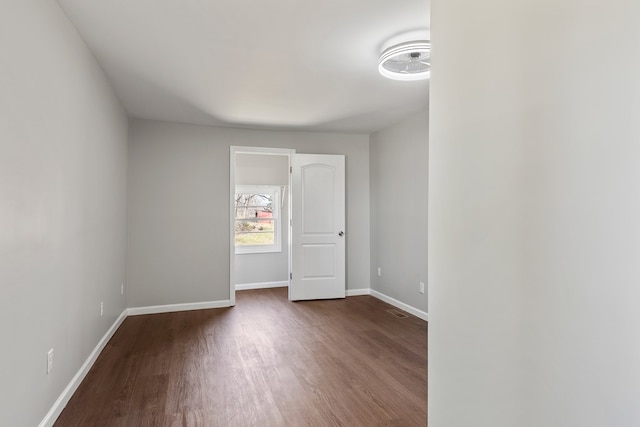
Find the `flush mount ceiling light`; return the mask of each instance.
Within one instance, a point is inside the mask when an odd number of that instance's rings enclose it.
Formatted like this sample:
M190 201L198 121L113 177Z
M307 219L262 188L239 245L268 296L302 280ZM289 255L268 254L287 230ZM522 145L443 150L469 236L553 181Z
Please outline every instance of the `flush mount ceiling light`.
M379 58L379 63L378 70L385 77L396 80L411 81L426 79L430 77L430 41L413 41L400 43L387 48L382 53Z

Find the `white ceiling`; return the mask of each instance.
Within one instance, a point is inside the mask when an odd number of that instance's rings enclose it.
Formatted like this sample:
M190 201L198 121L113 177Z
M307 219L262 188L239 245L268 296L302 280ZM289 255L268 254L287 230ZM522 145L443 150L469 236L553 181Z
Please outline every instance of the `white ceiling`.
M401 33L429 28L429 0L107 0L58 0L61 5L103 67L129 114L133 117L201 124L246 127L369 133L395 123L407 115L428 108L428 81L400 82L385 79L377 72L377 59L385 42Z

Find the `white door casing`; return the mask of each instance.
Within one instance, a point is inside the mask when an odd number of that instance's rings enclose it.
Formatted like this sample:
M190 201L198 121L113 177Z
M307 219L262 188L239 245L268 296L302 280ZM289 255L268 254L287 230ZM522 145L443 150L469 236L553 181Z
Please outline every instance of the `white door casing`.
M295 154L292 157L292 274L289 290L289 300L300 300L344 298L346 285L345 276L345 243L346 239L345 220L345 157L340 155Z

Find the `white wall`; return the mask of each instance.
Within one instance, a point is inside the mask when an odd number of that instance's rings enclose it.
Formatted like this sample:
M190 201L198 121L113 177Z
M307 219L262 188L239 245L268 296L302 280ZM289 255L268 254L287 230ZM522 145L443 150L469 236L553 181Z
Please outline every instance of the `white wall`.
M235 176L236 185L253 185L258 184L284 186L289 184L289 163L288 156L282 155L251 153L236 153Z
M606 3L591 1L432 0L431 29L433 48L430 110L429 269L429 425L437 427L472 426L510 427L540 426L551 427L626 426L640 425L640 339L640 285L640 78L640 3L614 0Z
M130 187L129 198L128 303L130 307L151 305L229 300L229 153L231 145L297 149L299 153L345 154L347 163L347 285L348 289L369 288L369 136L327 133L265 131L211 127L139 120L134 120L130 125Z
M425 312L427 311L427 295L418 293L420 282L427 283L427 206L428 154L428 110L413 115L395 125L372 134L370 140L371 246L371 281L373 289ZM382 272L381 278L376 275L378 265Z
M3 0L0 4L0 173L0 340L0 426L34 426L39 423L101 338L125 308L124 296L120 296L120 286L125 277L125 259L127 152L127 120L104 75L72 26L54 1ZM46 375L46 354L54 347L54 370ZM99 313L100 301L104 301L104 317Z
M235 272L234 277L236 284L252 284L270 282L281 282L288 281L289 272L288 259L289 250L288 245L288 197L289 171L289 157L284 155L237 153L235 164L235 179L236 185L272 185L286 188L283 195L281 190L282 203L280 208L282 248L281 252L236 254L235 259Z

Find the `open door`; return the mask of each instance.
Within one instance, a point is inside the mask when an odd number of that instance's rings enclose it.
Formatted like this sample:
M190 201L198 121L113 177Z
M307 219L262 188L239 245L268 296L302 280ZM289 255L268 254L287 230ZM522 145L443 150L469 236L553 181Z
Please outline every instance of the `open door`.
M340 155L295 154L292 157L292 258L292 272L289 293L289 300L331 299L345 297L345 157Z

